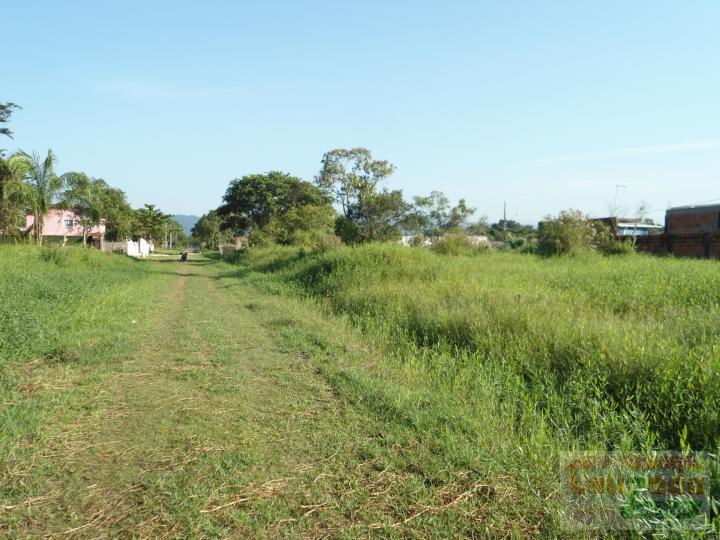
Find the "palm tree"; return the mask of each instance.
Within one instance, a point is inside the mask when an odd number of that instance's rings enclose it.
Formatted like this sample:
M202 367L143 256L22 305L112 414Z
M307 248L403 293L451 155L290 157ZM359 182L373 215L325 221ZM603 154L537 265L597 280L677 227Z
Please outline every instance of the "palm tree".
M83 229L83 245L87 247L87 239L91 229L101 223L102 219L99 201L103 190L108 185L102 180L93 179L81 172L69 172L62 175L60 178L63 184L68 188L63 195L62 203L65 207L74 209L80 216L80 223Z
M16 166L25 168L24 177L25 182L30 189L27 189L28 205L34 218L32 227L38 245L42 245L44 223L45 217L57 198L63 187L63 180L54 173L55 154L49 149L46 157L42 160L36 152L31 155L21 151L12 156L10 162L17 162Z
M7 236L12 236L17 242L17 236L21 228L21 221L24 226L24 212L28 186L22 181L26 170L16 162L10 160L6 160L0 157L0 234Z

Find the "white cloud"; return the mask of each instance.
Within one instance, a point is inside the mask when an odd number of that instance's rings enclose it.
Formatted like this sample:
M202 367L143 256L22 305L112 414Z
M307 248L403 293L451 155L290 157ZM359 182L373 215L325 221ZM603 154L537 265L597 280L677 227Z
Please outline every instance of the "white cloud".
M536 165L581 161L592 160L599 160L620 157L626 157L648 155L682 151L697 150L720 148L720 140L705 140L703 141L693 141L682 143L643 147L631 147L603 153L579 155L554 158L542 160L535 162Z

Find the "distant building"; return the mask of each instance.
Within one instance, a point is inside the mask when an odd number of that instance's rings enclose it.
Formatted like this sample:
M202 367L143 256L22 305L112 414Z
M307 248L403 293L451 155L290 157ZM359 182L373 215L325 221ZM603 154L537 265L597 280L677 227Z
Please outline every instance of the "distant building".
M693 206L687 206L671 208L666 211L666 230L667 234L704 233L716 232L720 230L720 204L713 205Z
M658 236L650 236L638 239L636 246L641 251L656 254L670 254L675 256L720 259L720 205L687 206L671 208L666 211L665 224L665 234Z
M664 227L653 223L643 222L634 218L607 217L594 220L600 222L608 226L617 237L633 237L646 236L654 234L662 234Z
M42 236L45 238L50 237L62 238L64 240L71 238L83 238L85 230L81 222L82 216L72 210L56 209L51 209L45 216L43 226ZM104 220L100 224L92 227L87 231L88 239L97 244L102 244L106 230L106 226ZM26 230L31 228L35 222L35 218L32 214L26 215Z

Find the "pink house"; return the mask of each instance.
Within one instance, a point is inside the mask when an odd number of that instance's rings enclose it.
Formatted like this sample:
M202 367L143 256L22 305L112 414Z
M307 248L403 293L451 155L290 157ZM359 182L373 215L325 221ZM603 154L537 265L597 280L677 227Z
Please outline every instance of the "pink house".
M75 237L83 238L84 229L81 223L82 217L73 210L51 209L46 215L44 220L42 236ZM105 223L103 220L99 225L91 227L87 232L89 237L95 239L99 239L104 237L106 229ZM26 218L26 225L28 229L33 225L35 217L29 214Z

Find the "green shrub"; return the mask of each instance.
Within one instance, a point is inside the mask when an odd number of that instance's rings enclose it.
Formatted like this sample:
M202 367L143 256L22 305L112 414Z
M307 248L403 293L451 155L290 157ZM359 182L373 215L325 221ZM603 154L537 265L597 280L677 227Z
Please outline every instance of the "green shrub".
M448 233L433 242L430 249L437 254L446 255L476 254L483 251L487 251L487 247L474 245L464 233Z
M342 242L349 245L355 244L361 242L361 233L357 224L344 216L340 215L335 220L335 235L341 238Z
M291 240L292 245L308 249L312 251L325 251L342 246L342 240L332 233L326 233L319 230L311 230L309 231L297 231L292 235Z
M561 212L556 218L548 217L540 224L537 252L545 256L562 255L575 256L592 250L596 250L604 255L623 255L630 254L635 252L634 242L616 239L611 229L603 223L592 219L578 211L571 210Z
M40 256L41 260L53 263L59 266L63 266L67 263L69 251L55 246L49 247L46 246L41 249Z
M333 234L322 234L317 237L313 246L314 249L320 252L323 252L339 248L342 246L342 242L340 238Z
M604 255L627 255L634 254L636 250L634 242L627 240L623 241L615 239L611 239L606 242L598 245L598 251Z
M539 253L546 256L561 255L574 256L592 249L596 231L594 224L589 217L578 211L569 210L561 212L556 218L548 216L540 224L538 239L538 249Z
M248 242L249 246L254 247L258 247L267 246L271 245L275 243L275 235L268 231L258 228L253 228L248 235Z

